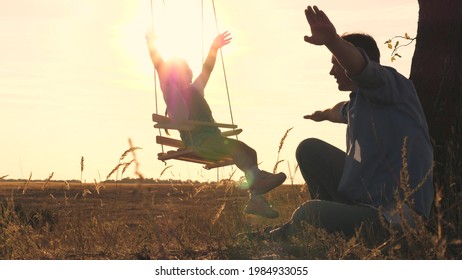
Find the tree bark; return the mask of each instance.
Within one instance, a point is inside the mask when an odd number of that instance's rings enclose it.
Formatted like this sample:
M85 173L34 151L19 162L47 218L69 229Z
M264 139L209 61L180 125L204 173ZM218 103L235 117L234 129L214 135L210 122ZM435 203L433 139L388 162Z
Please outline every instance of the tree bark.
M415 51L412 61L410 78L414 83L428 121L430 135L434 149L434 180L436 192L433 210L433 218L428 222L435 228L442 228L446 239L451 240L460 240L462 236L462 0L418 0L419 6L419 17ZM448 243L447 254L460 257L461 246Z
M462 0L418 0L419 6L419 14L416 44L412 64L410 78L413 82L419 95L428 122L430 135L434 145L435 161L435 185L441 185L444 189L456 185L458 190L461 191L462 163L462 37Z

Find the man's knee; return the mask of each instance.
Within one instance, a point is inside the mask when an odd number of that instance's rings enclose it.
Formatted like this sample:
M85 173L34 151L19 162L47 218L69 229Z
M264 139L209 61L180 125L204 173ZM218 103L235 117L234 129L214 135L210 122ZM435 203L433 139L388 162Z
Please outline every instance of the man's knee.
M298 145L298 146L296 150L296 158L298 162L299 162L304 159L313 157L315 155L319 153L322 149L322 147L328 145L327 143L319 139L315 138L309 138L304 140Z

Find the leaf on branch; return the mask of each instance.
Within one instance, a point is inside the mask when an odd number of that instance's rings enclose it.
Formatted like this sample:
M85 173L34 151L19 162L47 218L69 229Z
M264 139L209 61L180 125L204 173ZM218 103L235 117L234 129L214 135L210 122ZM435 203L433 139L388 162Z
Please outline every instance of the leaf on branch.
M392 62L401 57L400 55L396 53L398 49L409 45L416 40L416 37L413 38L409 36L410 35L406 32L404 36L398 35L400 36L395 36L392 38L386 41L385 44L387 44L387 47L392 50L391 54L391 58L390 58ZM403 45L400 44L400 40L399 42L398 39L402 39L407 40ZM396 42L393 41L396 40Z
M403 57L397 53L396 53L391 57L391 61L394 62L398 56L398 58L399 58Z

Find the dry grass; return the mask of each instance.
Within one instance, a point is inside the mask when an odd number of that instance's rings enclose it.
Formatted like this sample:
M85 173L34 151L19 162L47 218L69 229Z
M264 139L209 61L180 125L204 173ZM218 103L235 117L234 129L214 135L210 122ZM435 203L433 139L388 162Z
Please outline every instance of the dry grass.
M461 255L448 255L448 251L441 247L443 238L425 229L423 224L411 233L404 234L395 232L384 242L367 235L367 229L360 229L355 237L348 239L340 235L334 235L309 227L289 244L260 241L235 236L241 232L260 229L286 221L297 206L308 198L304 187L300 185L283 186L270 193L270 198L275 208L281 212L281 218L272 220L241 214L248 197L247 191L236 188L234 182L226 180L218 184L195 184L101 183L87 184L49 181L46 188L42 190L43 182L27 182L28 192L23 192L26 183L0 181L0 193L2 200L0 219L0 259L7 259L390 259L408 259L459 258Z
M280 153L284 145L286 139L289 133L293 128L293 127L289 129L288 129L283 136L280 141L277 154L277 159L274 167L273 168L273 173L276 173L279 164L285 160L280 160Z
M49 181L46 189L42 189L43 182L28 182L28 192L22 193L24 182L0 182L0 193L4 203L0 217L0 258L5 259L126 259L149 258L226 258L227 246L233 246L234 237L238 232L273 222L242 215L242 209L248 198L247 191L233 188L226 184L213 185L209 184L187 184L183 185L165 184L140 184L104 183L86 184ZM280 200L288 195L289 188L285 188L273 195L273 199ZM297 205L301 201L293 201L293 206ZM41 222L31 222L34 218Z

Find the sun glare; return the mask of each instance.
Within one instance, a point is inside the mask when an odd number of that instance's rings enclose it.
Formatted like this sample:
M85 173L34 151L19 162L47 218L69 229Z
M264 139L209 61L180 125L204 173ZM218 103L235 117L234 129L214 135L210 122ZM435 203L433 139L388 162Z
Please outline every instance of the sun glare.
M158 42L159 50L165 58L174 57L181 57L185 59L194 67L194 65L200 65L211 41L217 32L213 32L215 25L212 21L213 17L213 13L205 3L210 1L204 1L203 12L200 0L173 0L171 1L165 1L165 5L161 3L154 7L154 30L158 37Z
M176 0L152 1L152 10L149 2L143 3L136 9L134 10L132 15L126 19L119 29L119 38L117 38L121 54L130 66L135 67L137 72L142 71L148 73L152 69L152 65L149 59L144 39L147 30L153 29L157 37L156 43L161 54L165 59L172 57L181 57L186 59L195 73L199 69L211 43L217 32L211 1L204 1L203 8L200 0Z

